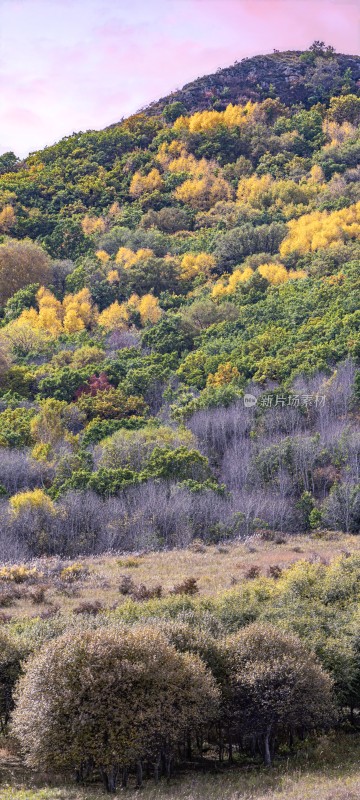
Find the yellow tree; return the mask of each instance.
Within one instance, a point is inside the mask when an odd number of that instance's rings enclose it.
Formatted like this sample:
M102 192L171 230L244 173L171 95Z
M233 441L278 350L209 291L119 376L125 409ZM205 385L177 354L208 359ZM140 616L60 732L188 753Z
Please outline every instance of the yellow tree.
M150 323L155 324L159 320L162 315L162 312L157 298L156 298L151 294L147 294L140 298L138 305L138 310L140 314L142 324Z
M53 501L45 493L42 489L38 488L37 489L20 492L14 495L10 499L9 504L12 511L15 516L19 516L23 513L28 511L35 510L46 512L54 515L56 511Z
M0 213L0 233L8 233L14 225L16 221L16 216L13 207L10 205L6 205Z
M154 254L152 249L148 248L141 248L136 252L126 247L120 247L117 253L115 260L117 264L121 265L124 269L129 269L136 264L153 256Z
M74 294L66 295L63 301L64 315L63 325L64 329L67 333L72 333L83 330L85 328L91 328L97 319L97 310L92 301L91 295L88 289L85 288Z
M212 293L213 298L220 297L226 295L230 295L234 293L239 285L248 281L254 273L250 267L246 267L242 269L238 267L230 276L226 285L223 279L216 282L213 288Z
M108 263L106 262L110 259L110 255L104 250L100 250L96 251L96 253L97 258L103 263Z
M317 211L302 216L288 223L288 234L280 246L280 256L285 257L293 253L302 254L307 252L334 246L347 241L357 239L360 235L360 202L335 212Z
M283 265L279 264L268 263L259 266L258 269L259 274L267 280L270 284L275 285L283 284L291 280L302 279L307 277L307 273L303 270L287 270Z
M188 253L183 256L181 263L181 276L187 280L195 277L200 274L204 274L208 278L216 265L216 261L213 256L204 252L200 253Z
M127 324L129 319L129 315L125 304L120 304L116 301L101 312L98 318L98 324L107 331L118 330L123 330L127 328Z
M81 223L82 228L85 235L90 236L94 234L100 234L104 232L106 228L105 221L100 217L91 217L90 215L86 215L83 219Z
M154 168L145 177L139 172L134 173L130 186L129 192L132 197L137 198L146 193L150 193L156 190L160 190L164 184L160 173L158 169Z
M189 205L196 210L206 210L210 208L218 201L231 199L232 195L232 190L229 184L223 177L222 172L217 164L203 159L194 163L191 156L191 167L189 171L191 176L175 189L175 198Z
M232 366L231 362L225 362L227 363L220 364L216 372L217 373L209 373L207 380L207 386L211 387L216 388L229 384L238 379L240 374L236 366Z

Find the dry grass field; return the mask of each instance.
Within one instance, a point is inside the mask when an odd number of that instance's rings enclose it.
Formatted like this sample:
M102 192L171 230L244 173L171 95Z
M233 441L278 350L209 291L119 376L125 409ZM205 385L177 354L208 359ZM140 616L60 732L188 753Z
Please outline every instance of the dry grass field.
M167 595L177 586L189 578L195 578L200 596L213 596L257 574L267 576L273 567L282 569L299 560L328 563L342 554L360 552L360 538L352 535L329 533L321 536L315 535L290 537L280 536L273 541L267 541L257 535L244 542L236 542L215 546L206 546L196 542L188 549L141 554L111 555L79 559L77 563L84 568L76 581L62 579L62 571L72 562L61 562L57 559L48 559L32 563L39 574L35 584L43 589L39 593L29 581L18 586L18 591L11 604L1 610L4 621L45 615L60 609L64 612L71 612L80 608L83 602L97 603L100 609L111 609L124 602L125 598L118 590L124 575L138 586L142 585L151 590L160 585L163 597Z

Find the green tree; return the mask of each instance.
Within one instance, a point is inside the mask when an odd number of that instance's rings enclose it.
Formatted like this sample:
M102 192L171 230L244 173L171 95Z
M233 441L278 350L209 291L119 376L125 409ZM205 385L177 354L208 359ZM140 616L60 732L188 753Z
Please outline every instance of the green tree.
M166 480L181 480L192 479L198 481L203 481L210 477L210 470L207 458L203 456L196 450L189 450L183 445L172 450L164 447L155 447L149 459L144 471L147 477L155 477L162 478Z

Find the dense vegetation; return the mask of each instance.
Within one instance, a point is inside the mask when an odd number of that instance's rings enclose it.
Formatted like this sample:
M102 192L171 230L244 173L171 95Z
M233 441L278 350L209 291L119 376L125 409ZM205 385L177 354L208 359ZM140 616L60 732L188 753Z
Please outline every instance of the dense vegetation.
M69 599L86 573L84 564L57 561L113 551L150 551L191 545L206 551L208 545L251 536L282 542L285 534L334 531L360 534L359 340L360 125L359 59L338 55L317 42L305 54L276 54L203 79L176 95L104 131L75 134L21 162L10 152L0 157L0 559L0 604L5 609L23 598L42 606L52 584ZM315 733L357 725L360 706L359 557L348 552L330 564L303 561L286 570L273 563L266 578L255 565L229 592L200 598L196 578L188 576L165 596L162 586L137 585L127 573L119 581L120 602L105 608L92 592L73 610L50 605L30 620L14 621L2 611L0 646L0 725L19 740L27 766L76 775L79 782L101 777L106 789L170 774L178 764L271 763L275 754L292 754L295 742ZM255 70L269 68L267 84Z
M359 398L359 258L360 203L358 173L360 103L354 78L347 68L334 88L338 94L309 106L288 106L274 97L186 114L177 102L166 106L161 116L138 114L105 131L76 134L19 162L10 152L1 157L0 214L1 385L1 551L3 559L55 553L73 555L117 548L161 547L187 543L195 536L211 541L264 527L296 532L324 525L356 533L360 525L359 472L359 438L355 430ZM318 43L301 59L302 70L326 67L335 55ZM257 397L257 406L244 406L243 393Z

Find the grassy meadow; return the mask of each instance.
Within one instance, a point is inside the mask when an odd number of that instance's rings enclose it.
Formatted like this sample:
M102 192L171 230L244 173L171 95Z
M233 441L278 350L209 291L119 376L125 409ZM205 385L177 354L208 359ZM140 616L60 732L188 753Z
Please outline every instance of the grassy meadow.
M258 575L266 577L276 568L283 570L298 561L327 564L347 553L360 553L360 541L358 536L330 532L320 535L316 534L293 537L279 536L271 541L255 535L247 540L211 546L196 542L186 549L124 555L104 555L97 557L86 557L74 562L48 558L35 561L28 565L30 569L35 567L39 576L35 582L41 586L41 592L35 591L35 584L18 584L17 593L20 597L14 597L12 605L3 610L4 621L18 620L54 614L60 611L64 613L81 612L81 604L89 601L98 604L98 611L112 610L126 602L126 595L119 592L119 587L124 577L131 579L136 586L144 586L151 591L161 587L163 597L170 595L174 588L182 584L189 578L195 578L199 597L209 597L238 586ZM71 580L71 568L74 564L79 566L79 574ZM64 580L60 577L70 565L69 577Z

